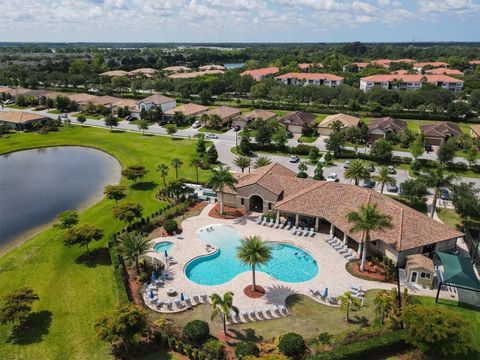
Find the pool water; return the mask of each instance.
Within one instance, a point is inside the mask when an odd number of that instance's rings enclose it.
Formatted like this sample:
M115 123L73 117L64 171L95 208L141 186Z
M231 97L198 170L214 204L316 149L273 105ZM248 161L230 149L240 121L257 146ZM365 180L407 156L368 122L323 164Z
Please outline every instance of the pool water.
M188 263L185 269L186 276L192 281L198 284L211 286L226 283L242 272L251 271L251 267L243 264L237 258L237 248L240 244L240 238L237 232L233 227L222 225L207 226L213 228L213 231L207 231L207 227L200 229L197 234L200 240L207 244L215 246L218 250L216 253L199 257L194 259ZM272 259L265 265L257 266L256 270L268 274L281 281L293 283L303 282L311 279L317 275L319 270L318 265L314 258L307 252L299 248L289 244L278 242L267 244L271 247Z
M170 250L174 244L172 242L168 241L162 241L164 242L160 242L154 245L154 250L159 253L164 254L165 250L170 254Z

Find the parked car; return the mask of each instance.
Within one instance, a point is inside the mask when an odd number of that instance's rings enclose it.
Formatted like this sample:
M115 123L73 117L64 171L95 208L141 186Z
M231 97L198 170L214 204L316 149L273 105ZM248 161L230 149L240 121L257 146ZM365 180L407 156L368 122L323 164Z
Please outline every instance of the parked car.
M15 100L13 99L10 99L6 100L2 103L5 105L11 105L15 103Z
M343 166L343 168L347 169L348 168L350 164L350 160L346 160Z
M426 144L425 147L425 151L428 153L433 151L433 149L432 145L428 144Z
M449 200L450 196L450 194L448 190L446 189L440 189L440 199L443 200Z
M241 129L242 128L238 125L236 125L233 127L233 131L236 132L240 131Z
M373 164L368 164L367 166L367 170L370 172L374 172L375 170L375 168Z
M330 173L327 178L326 181L329 182L339 182L339 179L336 173Z
M394 166L390 165L392 166L388 166L388 170L389 174L396 174L396 170Z
M68 114L66 113L64 113L58 116L61 118L68 119Z
M290 158L289 162L294 163L296 163L300 161L299 157L296 155L291 155Z
M197 129L195 128L200 128L202 124L201 124L200 120L196 120L192 125L192 128Z
M216 134L210 133L206 133L205 136L205 138L210 139L218 139L218 136Z
M392 185L387 185L387 188L386 188L388 192L397 193L399 190L397 185L395 184L390 184Z
M130 122L131 121L135 120L135 119L132 115L128 115L125 119L125 120Z
M374 187L376 184L374 180L369 179L365 179L363 182L362 186L366 188L370 188L370 189Z

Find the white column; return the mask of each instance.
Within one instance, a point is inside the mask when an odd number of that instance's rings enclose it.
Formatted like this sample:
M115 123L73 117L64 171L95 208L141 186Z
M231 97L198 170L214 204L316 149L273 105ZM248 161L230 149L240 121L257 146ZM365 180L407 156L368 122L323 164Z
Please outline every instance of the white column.
M362 250L363 244L364 243L359 243L357 255L358 258L360 258Z
M330 229L330 235L333 235L334 233L334 226L332 222Z
M299 214L296 214L295 217L295 226L298 227L299 221Z
M319 219L317 216L315 219L315 232L318 232L319 228Z
M280 221L280 214L279 210L277 210L276 215L276 220L279 221Z
M346 246L348 241L348 236L345 232L343 238L343 242Z

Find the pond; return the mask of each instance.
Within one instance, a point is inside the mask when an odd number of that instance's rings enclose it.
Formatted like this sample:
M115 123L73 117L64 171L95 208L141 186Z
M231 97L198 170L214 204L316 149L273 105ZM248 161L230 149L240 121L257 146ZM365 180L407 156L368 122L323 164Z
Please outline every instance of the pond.
M234 69L243 67L245 63L243 62L239 62L237 63L225 63L224 66L226 69Z
M18 239L33 235L41 227L53 221L60 212L71 209L76 210L91 205L102 198L104 185L118 183L120 179L121 166L115 158L99 150L83 147L67 146L69 147L53 147L20 151L0 156L0 248L4 247Z

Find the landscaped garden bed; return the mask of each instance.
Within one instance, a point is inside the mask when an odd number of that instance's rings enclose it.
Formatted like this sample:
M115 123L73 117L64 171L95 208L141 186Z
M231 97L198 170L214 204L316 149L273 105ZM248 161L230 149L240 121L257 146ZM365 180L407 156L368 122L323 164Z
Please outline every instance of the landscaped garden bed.
M218 219L233 219L238 218L244 216L247 212L247 211L243 209L239 209L231 207L224 206L224 211L221 215L220 211L220 207L218 203L217 205L210 210L209 215L210 217Z
M361 260L355 260L351 261L346 264L346 270L352 275L365 280L378 281L382 282L395 283L396 276L396 272L391 268L387 268L392 265L387 265L377 259L373 259L365 261L365 265L364 272L360 271Z

